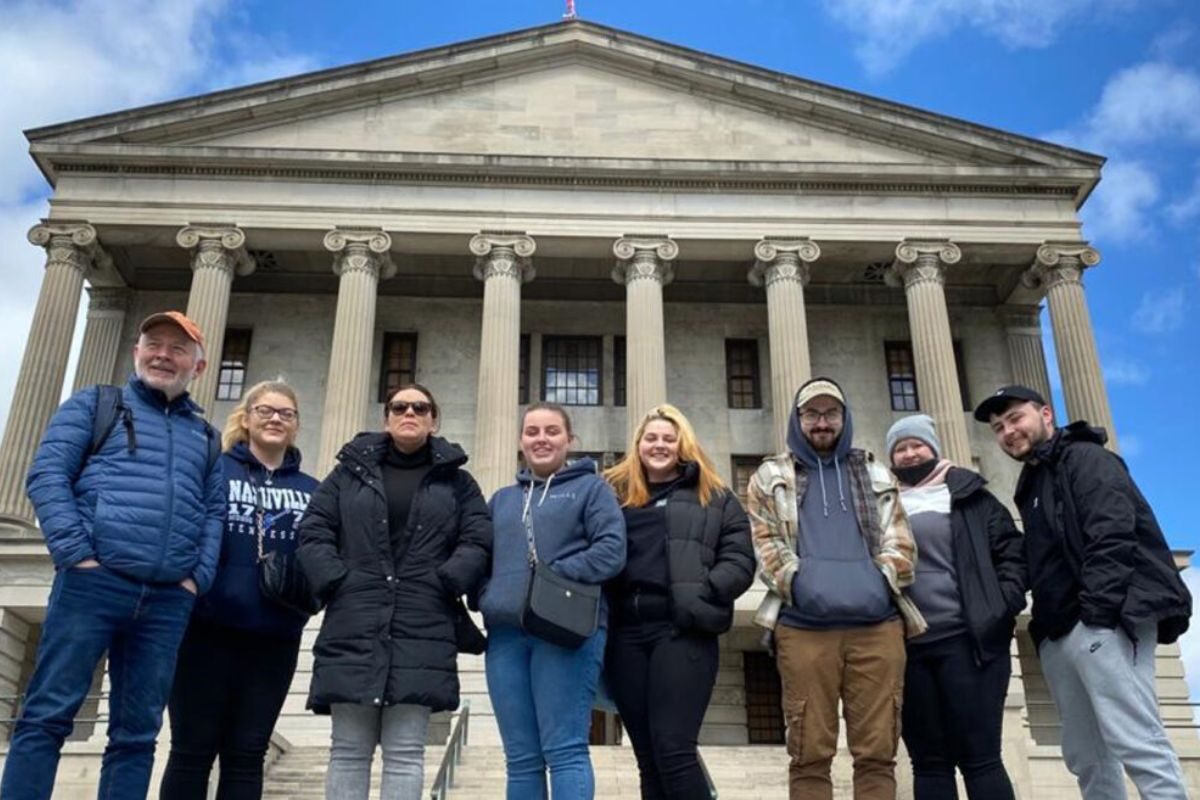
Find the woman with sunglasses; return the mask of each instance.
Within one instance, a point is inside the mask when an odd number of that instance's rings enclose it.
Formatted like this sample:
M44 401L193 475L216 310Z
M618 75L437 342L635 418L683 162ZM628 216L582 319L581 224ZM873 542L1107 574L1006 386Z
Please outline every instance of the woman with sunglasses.
M221 466L227 483L228 512L216 578L209 592L199 599L179 652L175 679L170 699L171 751L160 789L162 800L205 800L213 761L220 757L218 800L258 800L262 793L264 759L272 730L279 715L295 671L302 632L308 616L276 604L259 591L259 551L293 554L298 543L297 528L318 481L300 470L301 454L294 444L300 423L296 394L285 382L269 381L252 386L230 414L223 433Z
M491 517L475 480L463 467L468 458L459 447L437 436L439 408L430 391L416 383L392 391L385 406L385 432L360 434L340 450L337 465L316 491L301 529L300 560L316 594L328 603L314 651L314 673L307 706L318 714L332 713L331 759L326 778L326 797L332 800L368 800L372 766L376 746L382 750L383 768L380 800L417 800L422 792L426 729L431 712L456 709L459 703L455 622L460 596L473 593L486 574L492 542Z
M673 405L663 404L651 410L639 423L624 459L604 473L622 506L627 531L628 557L624 571L605 588L612 608L605 668L606 680L631 740L639 768L642 799L707 800L711 795L696 751L699 731L715 685L719 657L718 636L732 627L735 599L752 585L755 563L747 514L734 494L724 484L686 417Z

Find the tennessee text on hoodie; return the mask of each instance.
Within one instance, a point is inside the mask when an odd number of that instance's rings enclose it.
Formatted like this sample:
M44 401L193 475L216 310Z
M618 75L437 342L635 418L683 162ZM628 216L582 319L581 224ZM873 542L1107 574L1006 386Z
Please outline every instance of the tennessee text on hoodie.
M820 457L803 434L797 413L790 416L787 444L799 468L809 473L803 497L798 498L798 526L796 544L799 566L792 580L792 604L781 609L779 621L794 628L823 629L875 624L896 616L897 612L884 577L874 562L860 527L852 494L848 458L852 450L853 420L848 404L844 409L842 430L832 454L826 458Z
M297 548L299 525L312 494L318 483L313 477L300 471L301 456L297 448L289 448L280 467L272 473L257 460L243 441L223 455L220 462L228 488L228 513L217 573L212 589L198 601L193 617L206 623L282 637L298 637L306 622L304 618L274 604L261 595L258 584L257 543L257 512L262 511L264 532L264 550L291 553Z
M626 551L625 523L615 496L607 483L596 474L594 461L584 458L569 464L545 480L535 477L527 468L517 472L517 483L499 490L490 501L494 530L494 545L491 576L481 595L480 606L487 628L503 625L519 628L531 573L523 514L528 513L531 518L539 560L560 576L591 585L600 585L618 575L625 565ZM606 625L607 609L602 599L601 625Z

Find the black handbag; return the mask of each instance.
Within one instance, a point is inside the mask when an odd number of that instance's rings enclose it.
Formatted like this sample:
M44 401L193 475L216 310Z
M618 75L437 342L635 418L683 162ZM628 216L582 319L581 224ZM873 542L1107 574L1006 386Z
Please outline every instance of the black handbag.
M531 572L528 590L521 621L524 631L552 644L567 648L578 648L598 630L601 587L573 581L556 574L538 559L530 506L532 490L527 488L523 514Z
M265 537L264 514L256 499L255 517L257 540L258 581L260 593L272 603L301 616L309 617L320 611L320 604L298 562L295 553L284 553L277 551L265 551L264 544Z

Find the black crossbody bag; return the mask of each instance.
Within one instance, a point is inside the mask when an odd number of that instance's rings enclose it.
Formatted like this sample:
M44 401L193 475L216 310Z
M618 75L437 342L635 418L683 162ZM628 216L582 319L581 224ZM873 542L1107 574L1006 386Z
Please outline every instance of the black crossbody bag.
M524 631L550 643L566 648L578 648L598 630L601 587L577 582L558 575L540 561L537 554L531 509L532 487L526 489L523 517L527 538L528 554L531 569L530 582L521 620Z

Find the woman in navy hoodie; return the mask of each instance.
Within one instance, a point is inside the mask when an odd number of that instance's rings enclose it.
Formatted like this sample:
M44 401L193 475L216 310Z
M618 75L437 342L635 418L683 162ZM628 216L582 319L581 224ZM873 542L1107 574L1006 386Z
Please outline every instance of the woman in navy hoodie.
M508 800L544 800L547 796L546 771L549 767L551 795L557 800L588 800L594 796L594 778L588 748L590 715L606 642L606 609L602 604L599 630L578 648L565 648L524 633L520 625L530 577L526 522L534 533L539 560L560 577L597 586L620 574L625 562L625 523L613 492L597 474L594 462L587 458L566 464L572 436L570 420L564 408L544 402L529 406L522 420L520 447L527 466L518 472L516 484L499 490L490 501L495 534L491 578L481 594L480 606L489 635L486 666L488 688L505 750Z
M205 800L214 758L220 757L218 800L258 800L262 795L264 755L295 671L302 631L308 617L272 603L259 593L258 539L261 534L265 551L295 552L298 542L298 525L318 481L300 470L301 453L293 446L300 423L296 394L286 383L271 381L253 385L230 415L223 433L221 464L227 485L228 513L216 578L211 590L200 598L179 652L175 681L170 699L171 751L159 793L162 800Z

